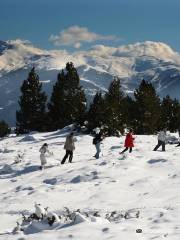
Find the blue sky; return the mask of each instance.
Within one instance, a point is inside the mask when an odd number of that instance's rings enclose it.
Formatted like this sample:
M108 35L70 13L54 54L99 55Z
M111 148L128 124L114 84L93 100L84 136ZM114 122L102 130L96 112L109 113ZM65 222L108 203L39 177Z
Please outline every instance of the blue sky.
M0 0L0 40L15 39L26 39L30 41L36 46L48 49L65 49L72 50L74 47L84 49L96 44L102 44L114 46L148 40L155 41L160 41L166 43L176 50L180 52L180 0ZM81 37L84 36L84 32L89 33L93 40L88 42L86 37L82 41L79 39L73 44L71 39L67 45L67 41L63 46L64 33L74 32L74 29L71 29L72 26L78 26L78 32L82 32ZM60 41L55 45L54 39L58 39ZM97 36L92 35L97 33ZM74 37L71 34L70 38ZM51 42L49 39L51 35ZM60 35L60 40L58 38Z

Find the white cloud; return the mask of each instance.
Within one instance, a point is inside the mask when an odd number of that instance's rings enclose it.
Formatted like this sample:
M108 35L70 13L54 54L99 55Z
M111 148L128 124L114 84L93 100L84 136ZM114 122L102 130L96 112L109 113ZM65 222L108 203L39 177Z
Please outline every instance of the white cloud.
M80 48L83 42L86 42L91 43L100 40L115 40L116 38L115 36L111 35L105 36L92 32L89 31L88 28L84 27L76 26L72 26L60 32L59 35L51 35L49 39L49 41L53 42L56 46L72 46L78 49L79 48Z
M116 47L101 45L97 45L93 46L90 50L84 51L80 51L78 50L72 53L65 50L45 50L37 48L27 41L23 41L19 39L18 40L8 41L8 45L9 44L13 46L4 50L0 56L0 75L2 71L10 71L18 69L23 67L27 65L31 66L33 64L39 68L52 69L61 69L65 67L66 62L72 61L76 67L84 65L100 69L105 72L120 76L130 76L137 57L140 57L145 55L153 57L174 63L180 66L180 53L174 51L172 48L165 44L160 42L152 42L148 41ZM77 42L76 48L80 47Z
M21 67L25 66L28 60L31 56L38 56L36 55L42 56L43 54L47 54L48 52L35 47L28 41L26 40L17 39L15 40L11 40L7 41L8 44L14 47L7 48L0 57L0 70L11 71Z
M74 47L78 49L79 48L81 47L81 43L79 42L75 44L74 43Z
M76 63L78 66L81 65L85 64L84 56L80 54L74 54L69 53L65 50L44 50L33 46L30 42L26 40L17 39L15 40L9 40L5 43L10 46L6 48L1 54L0 52L0 78L1 76L1 71L9 72L12 71L22 68L26 66L31 66L35 65L39 69L43 68L50 69L63 69L66 64L66 63L71 61Z
M176 58L177 54L179 59L179 54L174 51L171 47L164 43L160 42L144 41L146 42L140 42L133 44L126 45L118 47L116 53L115 51L114 56L125 57L132 57L149 56L155 57L161 59L171 60Z

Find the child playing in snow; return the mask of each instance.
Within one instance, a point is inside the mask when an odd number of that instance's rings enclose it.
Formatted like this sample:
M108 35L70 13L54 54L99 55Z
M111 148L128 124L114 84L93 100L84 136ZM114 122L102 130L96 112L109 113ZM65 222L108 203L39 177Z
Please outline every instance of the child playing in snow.
M47 153L50 154L48 147L48 144L46 143L44 143L42 147L41 147L39 151L40 153L41 166L40 167L41 170L44 169L45 164L47 163L46 156L45 154Z
M95 131L96 133L94 138L93 139L93 144L95 145L96 149L96 153L94 157L97 159L99 159L99 157L101 150L101 143L103 139L102 133L100 129L96 129Z
M157 151L157 150L161 145L162 147L162 151L165 151L166 137L166 129L163 129L159 132L158 137L158 143L153 150L153 151Z
M135 139L132 135L133 132L131 128L126 136L125 142L124 145L125 149L121 152L119 153L122 154L128 150L129 148L129 153L133 152L132 151L132 147L134 147L134 139Z

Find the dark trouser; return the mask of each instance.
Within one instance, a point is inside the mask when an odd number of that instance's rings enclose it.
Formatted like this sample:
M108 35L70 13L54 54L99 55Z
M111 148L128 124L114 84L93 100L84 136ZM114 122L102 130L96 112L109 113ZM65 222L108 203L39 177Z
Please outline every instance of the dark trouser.
M162 146L162 151L165 151L165 142L163 141L158 140L158 143L154 149L155 152L160 146Z
M129 149L130 154L132 151L132 147L128 147L130 148L126 147L121 153L123 153L127 151Z
M61 164L64 164L66 160L68 157L69 155L69 161L71 164L73 156L73 151L67 150L66 149L66 153L62 161L61 160Z
M99 159L99 156L101 151L100 142L99 142L94 146L96 147L96 151L95 158L98 159Z

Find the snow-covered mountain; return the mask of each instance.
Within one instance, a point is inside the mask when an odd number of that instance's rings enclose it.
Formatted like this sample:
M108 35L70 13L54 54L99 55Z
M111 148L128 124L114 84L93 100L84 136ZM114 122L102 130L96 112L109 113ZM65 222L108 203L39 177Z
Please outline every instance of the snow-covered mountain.
M20 87L24 79L26 79L28 73L32 66L35 66L46 91L50 95L52 87L56 80L57 74L61 69L65 67L66 62L72 61L77 68L81 79L81 85L84 87L89 100L90 100L97 90L106 91L114 75L119 76L121 80L122 85L125 92L130 93L138 86L139 82L143 79L152 81L157 90L161 96L169 94L173 97L179 98L180 80L180 54L174 51L167 45L163 43L149 41L117 47L110 47L102 45L98 45L87 51L81 51L70 53L64 50L43 50L35 47L27 41L16 40L10 41L0 41L0 107L1 119L4 119L13 125L15 121L15 112L18 107L17 101L20 94Z

